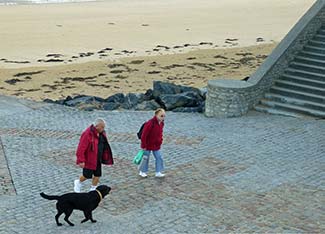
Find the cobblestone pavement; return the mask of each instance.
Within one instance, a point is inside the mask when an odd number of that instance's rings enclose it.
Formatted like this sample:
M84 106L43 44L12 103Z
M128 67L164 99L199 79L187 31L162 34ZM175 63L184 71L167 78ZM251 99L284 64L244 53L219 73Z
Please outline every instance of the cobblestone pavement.
M152 112L84 112L61 106L18 101L12 98L0 97L0 187L0 233L154 233L297 233L325 233L324 216L325 192L325 120L299 119L269 115L253 112L243 118L223 119L210 119L198 114L167 113L165 128L164 144L162 150L165 162L167 178L161 179L154 178L154 162L151 158L149 178L143 180L137 176L137 168L131 162L140 147L135 133L143 122L152 116ZM75 164L75 151L81 131L87 127L97 117L103 117L108 122L107 131L115 158L115 166L105 167L101 183L111 185L112 191L94 212L94 217L99 221L95 224L90 223L80 224L82 213L75 210L70 219L77 225L71 228L62 220L65 226L57 227L53 218L56 213L55 202L41 199L38 193L61 194L73 191L73 180L77 178L81 171ZM88 181L85 191L91 185Z

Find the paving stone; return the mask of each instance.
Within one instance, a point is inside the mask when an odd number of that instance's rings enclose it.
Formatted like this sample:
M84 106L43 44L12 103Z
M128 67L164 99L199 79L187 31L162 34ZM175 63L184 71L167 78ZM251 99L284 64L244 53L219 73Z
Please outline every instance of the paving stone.
M63 106L49 104L43 105L31 102L14 104L14 108L0 114L0 161L0 233L158 233L325 233L324 219L325 175L324 171L325 161L325 120L297 119L252 112L242 118L222 119L209 119L200 114L176 113L167 113L162 151L165 163L167 176L162 179L154 179L154 159L151 155L149 176L146 180L137 176L137 166L131 163L139 148L139 141L136 137L136 133L143 122L152 117L153 112L115 111L100 111L86 112ZM38 193L59 194L71 192L73 188L73 182L80 174L82 170L75 165L75 152L81 132L93 122L96 117L103 117L107 122L107 133L115 158L115 165L111 167L104 166L101 183L112 186L112 192L99 206L94 212L94 216L99 222L80 224L83 214L75 210L70 219L77 225L72 228L65 224L61 227L56 226L54 219L56 213L55 202L42 199ZM90 187L90 180L84 183L84 192ZM15 103L15 99L10 99L10 103Z

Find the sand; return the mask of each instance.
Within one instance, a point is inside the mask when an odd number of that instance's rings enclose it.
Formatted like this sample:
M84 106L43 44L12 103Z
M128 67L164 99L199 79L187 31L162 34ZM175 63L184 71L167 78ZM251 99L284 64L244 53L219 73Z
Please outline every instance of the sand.
M46 98L57 99L70 95L85 94L105 97L118 92L141 92L151 87L153 80L166 80L177 83L199 87L205 87L207 80L223 77L231 79L241 79L251 74L306 11L316 1L310 0L197 0L109 0L102 2L63 4L0 6L0 93L42 100ZM251 54L235 55L242 52Z
M221 49L212 49L198 50L180 54L136 57L124 58L114 62L98 61L83 63L78 63L67 65L60 65L48 67L36 67L13 69L6 69L0 70L0 82L2 83L1 92L10 95L28 98L35 100L42 100L47 98L54 99L63 98L69 95L75 95L82 94L93 95L105 98L113 94L121 92L126 93L132 92L137 93L142 93L151 88L154 80L161 80L194 87L205 87L208 80L221 78L232 79L242 79L251 74L264 60L277 44L262 45L243 48Z

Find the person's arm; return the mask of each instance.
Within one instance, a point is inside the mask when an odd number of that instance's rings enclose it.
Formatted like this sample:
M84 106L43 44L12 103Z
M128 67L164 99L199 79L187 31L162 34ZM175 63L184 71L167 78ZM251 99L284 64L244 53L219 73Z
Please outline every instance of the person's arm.
M77 163L78 165L84 163L85 163L85 153L89 145L89 141L86 132L85 132L81 135L77 150L76 154L77 158Z
M164 126L164 122L160 123L162 124L161 133L161 140L160 144L164 143L163 142L163 132Z
M144 126L141 137L141 148L145 150L147 149L147 138L149 134L152 127L152 121L148 121Z

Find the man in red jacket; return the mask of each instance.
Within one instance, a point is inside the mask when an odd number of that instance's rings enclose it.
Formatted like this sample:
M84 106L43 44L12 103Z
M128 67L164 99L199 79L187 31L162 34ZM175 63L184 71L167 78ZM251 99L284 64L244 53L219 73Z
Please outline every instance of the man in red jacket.
M142 177L147 177L148 168L149 164L149 160L150 152L152 151L155 158L156 177L164 177L163 170L164 170L163 159L160 150L163 140L163 135L164 121L166 114L164 109L160 108L155 111L155 116L147 122L144 126L141 136L141 147L144 151L144 154L141 163L139 167L139 175Z
M79 143L76 154L77 158L77 163L83 170L82 174L79 179L74 181L74 191L80 193L82 186L82 182L88 179L92 179L92 185L89 191L95 190L99 182L99 178L102 176L101 164L113 165L113 157L112 153L111 148L108 142L105 131L105 121L102 119L97 119L94 124L89 127L82 133Z

